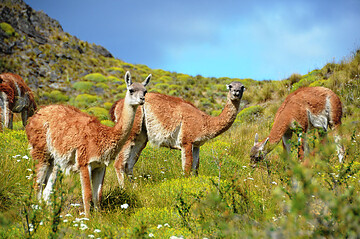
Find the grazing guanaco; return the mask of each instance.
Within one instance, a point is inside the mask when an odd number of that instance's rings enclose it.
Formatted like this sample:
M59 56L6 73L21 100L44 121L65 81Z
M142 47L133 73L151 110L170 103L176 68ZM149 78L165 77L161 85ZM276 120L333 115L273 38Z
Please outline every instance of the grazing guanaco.
M287 96L275 115L274 123L269 135L263 141L259 142L257 133L255 136L255 142L250 153L251 162L255 163L264 159L267 154L274 149L277 144L282 140L283 146L288 154L290 151L290 145L288 142L291 138L295 127L295 123L300 127L302 132L301 143L299 150L299 158L303 161L304 153L304 145L306 145L306 132L312 128L321 128L327 131L329 126L333 130L334 129L341 125L342 111L342 105L339 97L334 92L327 88L323 87L305 87L299 89ZM337 134L335 137L339 161L342 162L344 155L344 150L340 142L340 138Z
M29 117L33 115L37 108L35 101L34 96L31 90L20 76L16 74L10 73L4 73L0 75L0 99L1 117L0 122L1 120L3 126L12 129L13 127L13 113L21 113L22 122L25 127ZM1 126L0 130L3 128Z

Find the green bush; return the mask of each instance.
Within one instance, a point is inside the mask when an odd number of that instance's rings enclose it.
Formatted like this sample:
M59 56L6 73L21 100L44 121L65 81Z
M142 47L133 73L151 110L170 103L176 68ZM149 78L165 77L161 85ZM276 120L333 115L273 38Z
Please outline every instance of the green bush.
M112 108L113 103L109 102L105 102L103 105L104 108L108 110L110 110L111 106Z
M318 80L313 82L308 86L310 87L321 86L326 87L327 81L328 80Z
M49 93L48 92L44 92L42 95L42 98L48 99L50 102L55 103L61 102L65 102L69 100L69 96L65 95L65 94L58 90L54 90Z
M119 67L110 67L105 70L108 72L115 72L121 75L124 75L125 73L124 69Z
M118 83L122 84L125 82L123 81L118 78L114 76L108 76L106 79L107 82L120 82Z
M165 83L160 83L156 84L153 88L158 89L163 91L169 89L169 84Z
M319 79L320 79L320 75L318 75L322 72L319 70L315 70L303 76L300 81L292 85L291 91L293 92L302 87L306 87L308 86L315 81Z
M292 74L287 80L288 80L290 85L292 85L300 81L302 77L300 74L296 73Z
M162 76L157 79L155 79L156 82L163 83L169 83L173 81L173 80L171 76L165 76L167 75L163 76Z
M107 78L103 75L100 73L93 73L86 75L84 78L89 81L98 82L105 82Z
M75 89L81 92L89 92L92 88L94 85L94 83L86 81L78 81L80 82L76 82L71 86Z
M5 22L1 22L3 23L0 23L0 28L9 36L15 36L16 34L16 33L13 27L9 24Z
M115 124L113 121L109 120L101 120L101 124L111 127L113 127Z
M221 110L213 110L211 113L212 116L216 116L221 115L219 114L223 111Z
M87 107L96 102L100 100L100 98L98 96L86 94L81 94L77 96L76 96L73 102L74 106L76 107L83 108Z
M108 120L108 110L105 109L100 107L92 107L88 109L87 108L86 112L97 117L100 120Z
M97 82L96 87L104 89L109 89L109 86L107 84L103 83L98 83Z
M261 106L257 105L253 106L251 106L242 110L238 115L236 121L241 122L251 122L255 120L260 117L264 110L265 109Z

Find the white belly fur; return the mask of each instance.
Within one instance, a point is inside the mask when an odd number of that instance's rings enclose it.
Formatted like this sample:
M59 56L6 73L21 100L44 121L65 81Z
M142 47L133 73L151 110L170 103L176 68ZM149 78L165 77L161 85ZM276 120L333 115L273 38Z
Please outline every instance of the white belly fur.
M181 138L182 126L181 122L172 129L169 130L162 126L162 124L157 120L155 116L146 112L145 111L146 116L145 117L145 121L148 137L150 143L156 146L161 147L159 146L181 149Z

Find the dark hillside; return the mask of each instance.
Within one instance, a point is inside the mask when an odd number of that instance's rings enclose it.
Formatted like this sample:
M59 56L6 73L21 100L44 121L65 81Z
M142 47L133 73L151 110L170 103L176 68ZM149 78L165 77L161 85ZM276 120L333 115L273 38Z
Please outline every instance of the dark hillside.
M37 95L37 101L42 104L61 102L66 102L81 108L98 107L107 109L111 103L124 96L123 75L128 69L137 80L151 73L154 75L150 90L183 97L209 113L215 113L223 107L226 96L225 84L231 83L232 79L226 78L205 78L199 75L195 77L174 72L150 69L144 65L133 65L114 58L108 50L101 46L83 41L63 31L59 23L41 11L36 11L20 0L5 0L0 6L0 57L0 72L13 72L21 75ZM247 85L257 82L247 79Z
M272 111L276 110L278 100L282 99L290 92L302 86L322 85L327 86L338 93L341 88L348 79L358 79L359 75L357 65L359 54L354 54L354 63L349 64L352 69L347 69L350 59L339 64L329 63L322 69L315 70L305 75L294 74L282 81L255 81L251 79L209 78L200 75L194 76L157 69L153 69L141 64L133 65L114 58L110 52L101 46L83 41L63 31L59 23L41 11L35 11L21 0L6 0L0 4L0 72L13 72L22 76L35 93L38 104L61 103L67 103L86 110L104 120L108 119L107 112L114 101L124 97L125 87L123 80L124 73L129 69L136 80L141 80L150 73L154 75L148 90L181 97L210 114L216 115L220 113L225 104L226 96L226 84L236 80L242 82L247 89L242 101L242 108L249 108L239 116L237 121L244 121L245 115L250 114L252 118L262 114L265 109Z

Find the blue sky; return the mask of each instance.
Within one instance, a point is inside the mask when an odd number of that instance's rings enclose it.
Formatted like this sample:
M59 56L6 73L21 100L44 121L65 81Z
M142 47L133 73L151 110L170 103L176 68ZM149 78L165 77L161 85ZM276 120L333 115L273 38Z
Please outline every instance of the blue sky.
M144 64L154 69L161 69L194 75L210 77L252 78L258 80L270 79L279 80L289 77L293 73L305 74L314 69L323 67L327 62L338 62L348 57L360 47L360 0L322 1L313 0L305 1L274 1L260 0L256 1L204 0L161 1L155 0L25 0L26 3L36 10L42 10L51 17L59 21L65 31L83 40L104 46L117 58L133 64Z

